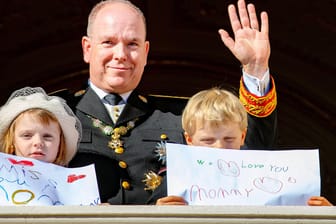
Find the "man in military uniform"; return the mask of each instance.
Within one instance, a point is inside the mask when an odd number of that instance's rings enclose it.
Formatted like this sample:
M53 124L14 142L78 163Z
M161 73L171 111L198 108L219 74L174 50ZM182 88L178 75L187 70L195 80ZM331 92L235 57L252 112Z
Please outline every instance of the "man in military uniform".
M154 178L164 168L161 159L162 142L184 143L183 133L180 116L161 110L158 105L156 99L140 95L136 89L141 79L146 64L149 47L149 43L146 39L146 28L144 15L138 8L128 1L120 0L108 0L97 4L90 13L87 30L87 36L82 37L82 44L85 62L89 63L90 78L88 88L81 98L76 106L76 113L83 125L83 136L78 152L69 167L75 167L94 163L96 170L101 199L101 203L120 204L145 204L152 192L153 188L145 184L149 178ZM275 139L276 121L276 96L274 83L268 69L268 63L270 52L268 37L268 22L266 13L261 14L261 30L256 17L254 6L250 5L246 8L244 0L239 0L238 5L241 21L239 21L234 5L229 7L229 14L235 37L234 41L224 29L219 32L224 43L243 64L243 76L241 80L240 97L249 114L249 128L246 143L251 148L267 147L272 145Z

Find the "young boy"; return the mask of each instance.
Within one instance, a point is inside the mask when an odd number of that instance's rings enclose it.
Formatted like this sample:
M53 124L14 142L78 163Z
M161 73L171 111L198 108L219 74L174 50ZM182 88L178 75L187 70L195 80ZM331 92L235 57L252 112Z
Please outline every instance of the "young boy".
M182 125L186 141L188 145L194 145L228 149L239 149L243 146L247 130L247 113L237 96L226 90L218 88L213 88L199 92L190 98L182 114ZM153 195L149 202L150 203L155 203L158 205L185 205L186 203L182 197L176 196L169 196L165 197L167 194L166 177L164 176L161 184L158 188L154 190Z
M204 90L196 94L190 98L182 114L182 126L185 132L184 133L187 144L201 146L226 149L239 149L243 148L248 125L247 118L247 113L237 96L226 90L218 88L211 88L213 89ZM167 194L166 178L164 177L161 185L153 193L153 198L159 198L153 201L158 205L186 205L185 201L182 197L176 196L162 196ZM332 205L325 197L311 197L307 203L308 205L323 206L330 206ZM161 194L161 199L157 194Z

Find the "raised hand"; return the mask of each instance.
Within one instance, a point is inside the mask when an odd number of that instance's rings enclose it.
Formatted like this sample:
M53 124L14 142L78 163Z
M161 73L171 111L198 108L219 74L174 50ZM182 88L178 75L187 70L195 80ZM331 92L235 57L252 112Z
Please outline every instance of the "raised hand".
M230 37L227 31L220 29L219 33L223 42L241 63L245 72L258 78L261 79L263 75L268 68L268 63L270 55L270 50L268 17L266 12L261 12L261 28L259 28L259 24L256 13L255 8L253 4L248 4L246 8L245 0L238 0L238 7L239 19L236 9L234 5L229 5L228 10L230 21L234 34L234 39Z

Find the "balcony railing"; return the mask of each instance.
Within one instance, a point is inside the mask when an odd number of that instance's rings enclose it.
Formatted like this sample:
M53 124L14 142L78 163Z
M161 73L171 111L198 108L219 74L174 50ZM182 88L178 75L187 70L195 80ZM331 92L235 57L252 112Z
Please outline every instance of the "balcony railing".
M295 223L306 224L306 223L313 224L336 223L336 207L320 207L298 206L94 206L56 206L52 207L46 206L2 206L0 210L0 223L12 224L27 223L87 223L93 224L108 223L121 223L125 224L130 223L142 224L155 223L165 224L188 223L234 223L257 224L271 223L275 224L286 223L291 224Z

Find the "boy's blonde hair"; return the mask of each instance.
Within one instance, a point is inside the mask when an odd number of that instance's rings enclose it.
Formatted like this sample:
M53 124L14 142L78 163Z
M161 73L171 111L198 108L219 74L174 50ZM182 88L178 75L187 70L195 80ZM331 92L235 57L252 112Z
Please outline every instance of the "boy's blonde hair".
M7 130L4 134L3 140L0 140L1 151L5 153L15 155L14 139L14 135L17 122L17 120L23 116L23 115L28 114L32 116L37 119L37 121L42 123L44 125L48 125L52 122L56 122L59 128L61 134L60 137L60 141L59 148L56 159L53 163L59 165L63 166L67 165L67 161L65 159L66 151L66 147L64 135L61 127L55 115L45 109L33 108L25 111L19 114L12 122Z
M247 126L247 113L245 109L241 103L238 97L229 91L215 87L210 89L201 91L191 97L188 102L183 112L182 117L182 126L185 132L192 136L196 130L196 125L197 121L204 123L205 122L210 122L210 125L215 125L219 123L225 123L229 121L240 123L239 124L242 131L246 130Z

